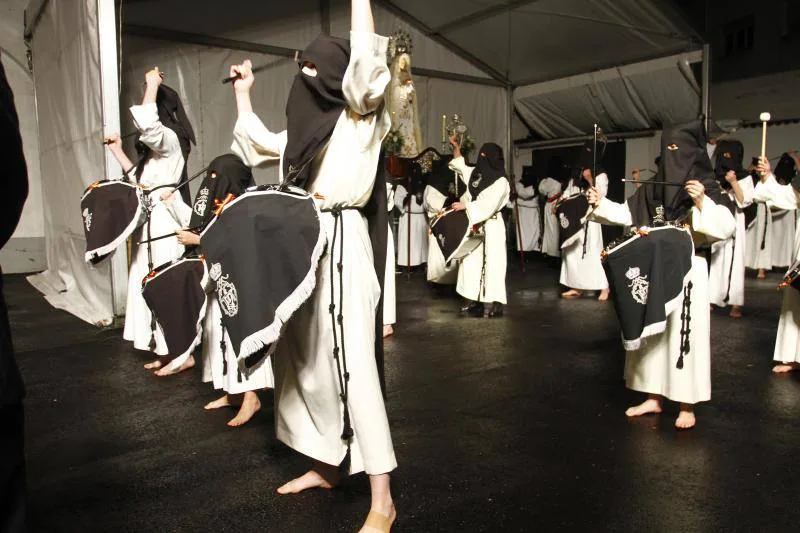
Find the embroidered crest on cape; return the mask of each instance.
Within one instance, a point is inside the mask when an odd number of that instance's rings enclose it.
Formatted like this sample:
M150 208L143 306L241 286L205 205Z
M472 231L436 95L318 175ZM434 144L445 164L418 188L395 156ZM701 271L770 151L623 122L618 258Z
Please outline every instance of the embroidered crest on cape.
M477 176L471 183L471 186L475 188L479 187L483 177L482 175L476 172Z
M564 213L560 213L559 216L559 221L561 228L566 229L570 226L570 222L568 218L566 217Z
M647 276L642 276L639 267L630 267L626 273L626 277L632 282L628 286L631 290L631 295L634 300L641 305L645 305L647 302L649 290L649 281L647 280Z
M446 241L444 234L440 234L437 236L438 242L439 240L440 247L444 248Z
M657 206L655 209L655 213L656 213L653 219L653 222L656 223L661 224L665 223L664 212L664 207L662 206Z
M197 199L194 205L193 211L199 216L204 216L207 207L208 201L208 197L210 192L208 188L205 187L199 191Z
M236 287L232 282L228 281L229 275L225 275L216 280L217 286L218 301L223 312L229 317L233 317L237 315L239 310L238 303L238 295Z
M214 263L211 267L209 271L209 274L212 280L217 281L221 276L222 272L220 263Z
M85 208L82 213L83 218L84 220L84 224L87 232L90 231L92 219L92 214L93 213L89 212L88 208Z

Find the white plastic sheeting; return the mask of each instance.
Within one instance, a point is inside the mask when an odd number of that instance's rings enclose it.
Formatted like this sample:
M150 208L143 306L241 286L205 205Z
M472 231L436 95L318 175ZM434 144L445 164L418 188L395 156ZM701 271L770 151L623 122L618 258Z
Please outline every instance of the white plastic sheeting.
M33 38L35 83L38 111L40 155L45 222L48 270L29 279L53 306L67 311L91 323L109 321L113 316L109 264L93 269L84 262L85 242L79 206L80 195L91 182L103 178L104 162L102 130L99 48L97 26L97 0L50 0L44 8Z
M680 61L699 61L700 55L694 54L673 56L523 87L515 91L515 108L533 129L545 139L569 137L592 133L594 122L607 132L659 129L664 125L685 122L697 117L700 110L700 97L695 87L684 76L678 66Z

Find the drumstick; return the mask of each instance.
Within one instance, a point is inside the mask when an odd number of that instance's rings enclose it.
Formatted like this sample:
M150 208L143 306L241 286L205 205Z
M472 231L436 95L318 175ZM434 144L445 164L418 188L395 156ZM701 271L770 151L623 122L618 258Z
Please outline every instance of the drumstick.
M642 181L630 179L622 179L621 181L625 183L645 184L662 185L682 187L686 184L684 183L672 182L652 180L644 180Z
M210 168L207 166L192 176L174 186L170 184L158 186L148 190L153 191L163 188L174 187L172 193L183 187L207 171Z
M762 160L766 158L766 145L767 127L767 123L771 120L771 116L769 112L764 112L760 114L760 119L762 122L762 135L761 152L761 156Z
M254 74L271 68L279 65L288 60L288 58L281 58L281 59L265 64L252 68L251 71ZM227 77L222 80L222 84L225 84L234 82L237 80L241 79L241 74L236 74L235 76L231 76ZM300 51L295 51L294 62L297 62L299 55Z
M168 238L178 236L178 231L141 241L137 241L139 245L161 240ZM188 228L183 231L188 231L194 233L198 233L204 227L202 226L197 226L192 228Z
M120 141L134 136L138 134L139 133L138 129L137 131L131 132L121 136ZM103 141L103 145L109 145L113 143L113 141L109 139L104 139Z

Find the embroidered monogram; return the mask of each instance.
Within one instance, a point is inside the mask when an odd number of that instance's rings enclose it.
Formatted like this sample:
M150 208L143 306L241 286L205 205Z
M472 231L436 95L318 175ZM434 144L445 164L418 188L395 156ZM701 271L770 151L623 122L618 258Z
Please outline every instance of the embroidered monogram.
M87 232L90 231L92 219L92 214L93 213L89 212L88 208L84 208L82 215L84 220L84 224Z
M199 216L204 216L207 207L209 194L210 193L209 188L205 187L198 192L198 196L193 209L195 213Z
M628 286L631 290L631 295L634 300L641 305L645 305L647 302L649 290L649 281L647 280L647 276L642 276L639 267L630 267L626 273L626 277L632 282Z
M569 220L565 215L564 213L560 213L559 216L559 221L561 228L566 229L570 226L570 224Z
M214 263L211 267L209 271L209 274L212 280L217 281L220 277L222 272L221 269L221 265L218 263Z
M655 215L653 219L653 222L657 224L661 224L665 223L664 212L664 207L662 206L657 206L655 209Z
M445 234L440 234L437 236L440 246L440 247L444 248L445 247L446 239L444 235Z
M223 312L229 317L235 317L238 313L238 297L237 290L234 284L228 281L229 275L223 275L217 281L217 285L218 301Z

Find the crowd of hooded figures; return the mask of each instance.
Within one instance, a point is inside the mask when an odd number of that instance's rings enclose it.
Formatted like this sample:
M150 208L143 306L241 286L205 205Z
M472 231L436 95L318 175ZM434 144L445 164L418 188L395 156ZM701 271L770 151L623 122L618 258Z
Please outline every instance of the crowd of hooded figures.
M565 300L596 292L601 302L620 289L604 270L602 224L635 228L667 226L684 228L693 245L682 284L692 291L681 312L671 312L638 343L626 345L625 386L646 395L645 401L627 410L628 417L661 412L665 399L680 404L676 427L684 430L696 425L695 404L711 400L710 306L731 307L730 317L742 317L745 268L759 269L759 276L775 266L788 266L800 256L800 236L795 223L800 195L791 184L777 180L767 159L760 158L747 173L733 165L719 171L720 150L734 150L719 137L710 140L702 120L664 130L657 186L639 183L625 203L608 199L609 179L589 145L567 175L563 163L554 159L543 177L524 176L509 181L501 146L491 142L480 146L474 165L467 162L455 137L451 139L453 155L446 163L455 180L386 184L386 212L400 211L396 245L389 225L385 266L378 263L364 209L377 186L383 195L384 180L378 180L382 141L393 125L384 100L401 91L404 103L416 105L411 85L393 84L386 62L387 39L376 34L369 0L353 0L350 40L320 36L304 50L287 103L287 129L271 130L252 107L250 95L255 79L250 61L229 67L238 114L232 134L231 153L213 159L194 200L171 190L153 188L185 180L187 160L195 135L176 92L165 85L158 67L146 72L143 102L130 108L138 133L139 160L135 163L124 154L118 134L106 141L123 168L148 190L154 207L140 238L176 234L136 249L132 257L124 336L136 349L152 352L157 358L144 366L165 377L195 366L195 357L170 358L164 336L142 295L141 280L157 265L172 261L190 250L203 251L203 240L196 230L208 224L230 197L240 196L254 184L252 169L277 164L282 181L290 175L318 204L322 235L329 244L319 261L313 292L284 326L267 362L243 376L235 371L238 359L220 319L225 302L211 289L204 313L200 354L203 379L223 394L204 408L238 407L230 426L246 424L261 407L257 391L274 388L277 439L313 461L310 470L276 489L283 496L313 488L333 489L347 474L367 473L373 498L362 532L390 531L397 515L390 490L390 474L397 466L385 406L377 351L382 321L384 337L392 334L395 321L395 267L425 265L427 281L439 287L451 286L464 300L462 312L472 318L502 318L506 304L507 237L519 252L535 252L561 260L560 282ZM447 260L428 223L445 212L462 212L481 235L480 244L457 260ZM775 348L776 372L792 371L800 366L800 293L786 289ZM588 206L579 231L566 240L559 237L566 224L558 210L568 199L583 197ZM343 396L337 355L347 352L347 391ZM503 211L513 207L513 231L508 231ZM630 278L644 297L641 275L634 273ZM409 69L408 58L396 62L398 73ZM328 310L340 306L339 325ZM419 152L422 140L414 136L412 152ZM758 211L749 225L747 211ZM686 328L685 315L691 314L691 328ZM798 154L789 155L800 168Z

